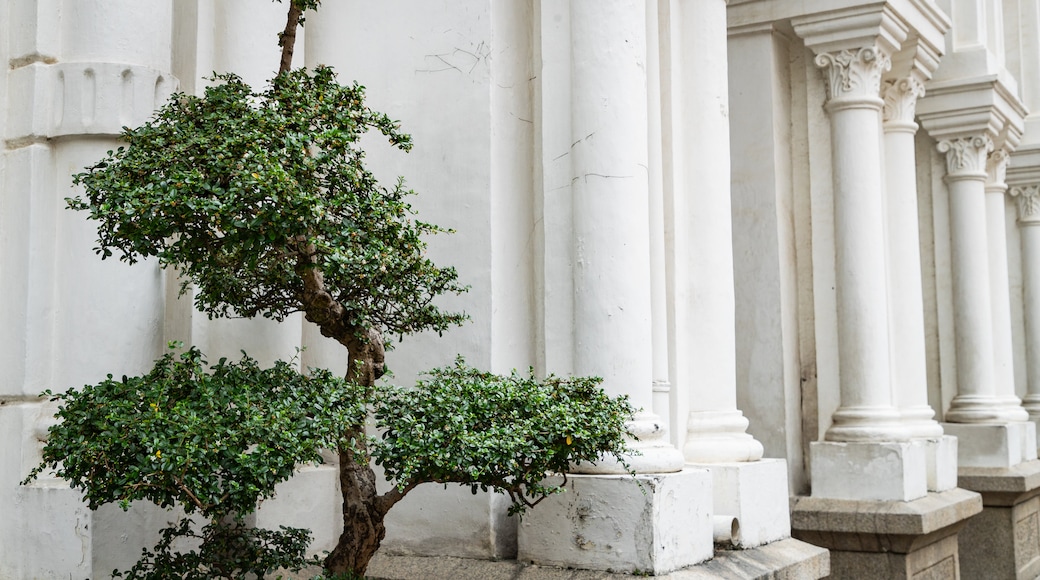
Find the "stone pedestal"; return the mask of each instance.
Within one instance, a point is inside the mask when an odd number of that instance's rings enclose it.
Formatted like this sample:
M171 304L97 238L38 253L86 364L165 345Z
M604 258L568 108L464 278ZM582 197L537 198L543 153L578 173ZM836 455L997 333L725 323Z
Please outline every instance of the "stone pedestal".
M687 468L680 472L667 474L615 475L568 475L565 493L550 497L523 516L518 535L518 561L543 565L659 575L711 559L713 552L712 523L712 476L707 470ZM549 484L560 484L560 478L551 478Z
M780 459L764 459L752 462L713 464L695 464L687 466L707 469L712 475L714 501L713 506L714 517L718 522L722 517L735 519L739 528L739 535L728 542L734 547L744 549L761 546L790 536L790 517L787 504L789 496L786 461Z
M928 490L927 455L924 446L913 442L861 443L812 442L810 447L812 494L816 499L911 501L925 496Z
M959 536L962 576L967 580L1032 579L1040 576L1040 461L1033 460L1008 468L960 468L959 486L981 493L984 507L982 513L970 520Z
M978 494L960 488L931 494L913 501L860 501L827 499L812 497L797 497L792 500L792 533L794 537L829 549L831 553L831 578L883 578L887 580L932 578L958 579L961 562L958 552L958 533L969 519L982 510L982 500Z
M969 467L978 468L1009 468L1026 461L1037 459L1036 438L1036 424L1028 421L1002 424L960 424L950 423L942 424L945 432L958 438L958 463L961 468Z

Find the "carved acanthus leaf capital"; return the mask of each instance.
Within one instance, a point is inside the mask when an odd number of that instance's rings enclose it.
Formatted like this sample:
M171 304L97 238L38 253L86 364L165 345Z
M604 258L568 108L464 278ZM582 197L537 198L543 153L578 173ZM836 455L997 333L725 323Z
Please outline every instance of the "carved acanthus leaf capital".
M990 153L987 159L987 188L994 188L1002 191L1007 188L1006 181L1007 170L1010 160L1010 153L1007 148L1002 147Z
M840 52L822 53L816 56L815 61L816 66L826 70L829 100L847 98L879 98L881 76L891 68L891 58L877 47L865 47L857 50L841 50Z
M1010 188L1011 195L1017 199L1019 222L1036 223L1040 223L1040 184L1030 184L1028 185L1017 185Z
M883 83L881 90L881 94L884 101L883 114L883 119L885 123L896 122L910 124L914 119L917 99L923 97L925 93L924 84L914 77L906 77L900 79L888 80Z
M970 174L986 173L986 162L988 153L993 149L993 141L986 135L968 136L939 141L938 150L946 155L947 175Z

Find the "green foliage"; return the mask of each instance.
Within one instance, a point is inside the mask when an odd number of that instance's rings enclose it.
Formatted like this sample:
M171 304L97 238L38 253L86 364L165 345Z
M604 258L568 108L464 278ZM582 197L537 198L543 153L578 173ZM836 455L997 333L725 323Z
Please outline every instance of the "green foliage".
M559 488L542 485L546 473L566 473L571 463L593 462L607 454L623 462L625 422L633 413L626 397L611 398L598 387L599 378L562 378L553 376L540 380L514 372L506 377L468 367L460 357L454 366L436 369L414 389L389 388L380 395L376 415L378 429L383 430L381 442L372 447L376 462L382 465L388 478L402 485L412 482L452 482L471 485L474 492L491 488L507 492L513 501L510 513L522 512Z
M162 580L173 579L186 580L239 579L251 574L261 579L279 568L297 571L308 565L317 563L305 557L310 541L310 532L304 529L281 527L280 532L247 526L241 520L209 524L196 531L188 518L161 530L161 540L154 550L144 550L141 559L127 572L113 571L112 577L130 580ZM186 540L200 542L198 550L178 550L175 544Z
M424 482L454 483L507 492L513 501L510 513L522 512L561 488L542 485L546 473L564 473L570 465L610 455L621 459L626 420L633 412L626 398L611 399L598 386L599 379L549 377L542 381L516 372L504 377L468 367L460 357L453 366L434 370L414 388L383 386L373 390L360 388L317 368L305 375L283 361L265 370L247 356L235 364L222 359L211 367L194 347L181 355L166 354L147 375L107 380L62 394L44 393L61 404L43 452L44 461L22 483L27 483L49 468L82 492L92 510L105 503L147 500L164 507L181 506L188 513L199 512L211 522L197 531L187 519L162 531L162 541L125 574L125 578L237 578L249 571L261 578L275 568L298 569L304 565L309 531L286 528L276 531L244 527L240 521L303 463L321 462L320 448L367 452L384 467L387 478L404 490ZM382 437L356 441L343 435L361 431L371 410ZM176 540L202 542L197 549L187 551Z
M264 316L280 319L305 307L303 273L316 267L331 297L346 309L346 325L359 334L369 327L391 335L445 329L466 319L462 314L443 312L431 303L438 294L464 291L453 268L439 268L425 257L425 236L447 230L416 220L406 198L413 193L400 181L392 188L382 188L366 165L359 142L363 134L375 129L401 150L410 149L411 141L390 118L365 107L363 86L338 84L331 68L320 67L312 71L298 70L278 76L266 90L256 94L237 75L224 75L200 97L178 94L145 125L123 133L126 144L74 179L85 188L85 196L67 200L71 208L87 211L98 222L99 254L104 258L116 255L131 263L143 257L157 256L161 264L176 266L194 286L196 307L212 316Z
M110 502L119 502L125 509L132 500L146 500L167 508L179 503L188 513L198 511L211 520L253 512L258 501L272 495L276 484L291 477L299 463L321 462L320 449L339 447L341 434L364 421L366 410L360 391L324 370L315 370L307 377L283 361L266 370L246 356L238 363L219 362L208 369L200 351L192 349L177 357L167 353L148 375L107 380L59 395L45 394L62 403L43 453L43 463L31 472L27 482L49 467L74 488L82 490L91 510Z

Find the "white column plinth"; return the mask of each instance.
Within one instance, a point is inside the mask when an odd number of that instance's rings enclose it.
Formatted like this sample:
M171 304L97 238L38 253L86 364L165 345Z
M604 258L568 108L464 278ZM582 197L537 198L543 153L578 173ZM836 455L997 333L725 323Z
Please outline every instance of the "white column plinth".
M944 423L943 427L945 432L958 438L958 463L960 467L1008 468L1037 458L1036 427L1034 423L1028 421L997 424L968 424Z
M816 442L810 443L812 492L813 497L832 499L897 501L911 501L928 494L927 459L925 446L915 442L874 442L868 443Z
M935 438L914 439L914 443L924 446L927 464L927 489L931 492L941 492L957 487L958 451L958 439L950 434Z
M518 535L518 560L541 565L659 575L708 560L713 556L712 475L706 470L688 468L676 473L632 476L622 475L597 476L589 475L569 475L565 492L548 498L523 516ZM549 478L548 484L561 484L561 478Z
M714 495L713 511L716 517L735 518L739 527L739 537L731 539L730 544L736 548L749 549L782 539L790 536L789 492L786 461L781 459L763 459L751 462L696 464L687 466L707 469L712 474Z

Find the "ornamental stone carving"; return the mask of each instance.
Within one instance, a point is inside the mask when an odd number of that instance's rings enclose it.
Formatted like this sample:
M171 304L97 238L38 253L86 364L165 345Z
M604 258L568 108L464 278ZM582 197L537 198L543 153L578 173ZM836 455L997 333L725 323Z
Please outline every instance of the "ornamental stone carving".
M872 98L879 98L881 76L891 68L891 58L876 47L865 47L854 51L848 50L832 53L822 53L816 56L815 61L816 66L827 71L827 83L829 100Z
M987 159L987 190L993 190L1006 191L1007 187L1006 180L1007 170L1010 160L1010 153L1007 148L1001 148L990 153Z
M987 135L977 135L943 140L938 143L938 151L946 155L947 172L948 176L969 175L984 175L986 171L987 156L993 148L993 141Z
M1019 222L1033 225L1040 224L1040 184L1030 184L1028 185L1017 185L1010 188L1011 195L1017 199L1018 212Z
M913 77L884 81L881 90L881 94L884 101L883 112L883 119L886 124L904 124L908 126L912 125L916 128L914 121L915 111L917 99L923 97L925 93L925 87L919 80Z

